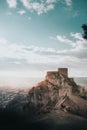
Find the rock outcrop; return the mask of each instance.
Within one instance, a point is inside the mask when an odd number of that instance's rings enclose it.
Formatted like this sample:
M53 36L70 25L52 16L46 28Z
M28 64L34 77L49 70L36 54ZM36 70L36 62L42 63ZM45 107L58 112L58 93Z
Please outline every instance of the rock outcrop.
M30 129L40 129L40 130L44 129L48 130L49 129L53 130L60 129L67 130L65 129L78 130L87 129L87 100L85 99L84 98L85 90L82 90L82 93L80 86L79 86L75 83L73 78L69 78L68 75L68 69L64 68L62 70L62 68L58 70L60 71L53 71L47 72L45 79L45 80L39 83L28 91L26 94L19 92L13 95L13 93L12 92L7 100L8 102L2 103L0 111L0 121L2 125L5 124L7 124L3 126L11 126L13 123L12 130L15 126L16 127L15 129L19 128ZM11 99L9 98L12 97Z
M45 80L39 83L29 91L27 98L27 108L30 108L31 106L32 111L35 112L39 113L48 112L54 109L60 109L64 111L73 113L78 114L79 107L77 102L76 104L75 101L72 99L74 99L72 95L77 95L78 97L79 93L79 89L77 84L75 83L73 78L68 78L68 74L65 74L65 72L67 73L66 69L64 67L64 75L63 72L63 68L62 71L51 71L47 72L47 74Z
M42 81L32 88L31 88L26 96L27 97L24 97L20 95L16 97L7 105L7 109L15 110L16 111L17 109L17 112L21 112L30 117L31 116L51 112L53 110L62 110L62 111L78 115L86 117L87 113L87 100L85 100L82 98L80 96L79 86L76 84L73 78L69 78L68 75L68 69L66 68L62 68L58 70L60 71L51 71L47 72L46 76L44 81ZM63 71L64 69L64 73Z

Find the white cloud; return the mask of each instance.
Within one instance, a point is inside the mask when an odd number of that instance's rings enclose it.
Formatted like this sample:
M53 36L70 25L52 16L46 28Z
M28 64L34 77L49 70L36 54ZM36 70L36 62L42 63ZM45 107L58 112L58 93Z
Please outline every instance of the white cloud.
M38 64L43 63L48 63L55 62L53 63L57 62L57 61L56 57L55 59L53 58L57 56L57 58L60 57L59 53L61 52L52 48L46 48L34 46L18 45L19 44L12 43L4 39L0 39L0 58L5 58L9 59L8 58L12 60L12 59L16 59L14 60L18 62L17 63L21 61L19 60L24 60L24 62L31 63L35 63L33 64L40 63Z
M61 51L57 49L51 48L47 48L35 46L31 45L33 46L24 45L20 45L13 43L10 42L3 38L0 38L0 57L14 58L19 59L24 59L29 62L40 62L40 61L45 63L45 59L46 60L50 59L49 60L51 63L50 57L55 56L65 55L66 56L73 56L77 58L87 58L87 41L83 39L80 33L70 33L70 36L76 40L72 41L74 40L70 40L65 36L57 35L56 37L59 42L60 40L60 43L68 43L69 46L69 44L73 47L69 50L63 50ZM6 53L3 52L8 52ZM48 57L45 56L47 55ZM75 45L72 45L73 44ZM31 57L33 58L30 58Z
M21 62L19 61L15 61L11 63L17 64L21 64Z
M65 37L67 36L57 35L56 38L59 42L62 42L73 46L73 42L70 40Z
M3 38L0 38L0 45L3 45L8 43L8 42L5 38L1 37Z
M16 8L17 4L17 0L7 0L7 2L10 8Z
M87 41L83 40L84 41L80 40L77 40L75 44L76 44L74 48L72 50L68 51L68 55L71 55L78 58L83 59L87 59Z
M17 12L21 15L25 14L27 12L24 10L20 10Z
M37 12L38 16L39 15L43 13L45 13L49 11L54 9L54 5L55 1L43 2L36 2L25 0L21 0L22 4L23 2L24 7L26 7L29 11L33 12L33 11Z
M71 45L72 48L69 50L64 50L60 52L57 52L57 56L59 54L60 55L64 55L74 57L81 59L84 58L82 59L87 59L87 41L83 39L82 35L79 33L72 33L71 31L70 35L72 39L73 38L72 40L68 39L66 36L57 35L56 37L51 37L52 41L53 40L57 39L60 43L64 43L68 45Z
M57 49L49 48L34 46L33 45L31 46L13 43L10 42L3 38L0 38L0 62L1 60L1 59L5 59L6 63L5 66L7 66L8 62L12 65L20 66L24 64L26 67L26 64L31 65L31 70L36 69L34 70L43 71L52 70L59 67L67 67L71 69L71 75L78 76L80 75L78 74L83 74L83 72L86 77L87 75L87 42L84 40L80 39L77 34L79 33L73 33L72 37L77 40L75 42L76 46L72 47L72 49L68 50L62 50L62 51ZM68 38L64 37L62 37L66 40ZM59 40L62 41L64 40ZM80 34L78 35L80 36Z
M33 46L19 45L15 43L12 43L3 38L0 38L0 58L5 58L9 59L8 58L12 60L12 59L16 59L17 63L21 60L24 60L24 62L31 63L42 63L51 62L51 58L46 57L46 54L45 53L50 52L55 53L55 50L54 50L50 48L47 49L45 48ZM45 55L41 55L39 54L43 52L46 52L43 54Z
M56 0L48 0L46 1L49 5L49 3L56 3L58 1Z
M78 40L82 40L83 41L84 40L82 36L82 34L78 33L72 33L72 31L70 35L74 38Z
M53 10L55 7L56 3L61 2L60 0L41 0L37 1L31 0L18 0L21 1L21 2L25 8L31 12L35 12L39 15L44 13L48 13L46 12ZM17 2L19 1L15 0L7 0L7 2L10 8L16 8L18 3ZM65 1L67 5L67 6L71 6L72 5L72 1L70 0L63 0L63 3ZM21 10L17 12L22 15L26 12L22 10Z
M45 13L46 12L54 9L54 5L52 4L48 5L47 5L46 9L44 8Z
M65 0L65 1L67 5L67 6L71 6L72 4L72 0Z

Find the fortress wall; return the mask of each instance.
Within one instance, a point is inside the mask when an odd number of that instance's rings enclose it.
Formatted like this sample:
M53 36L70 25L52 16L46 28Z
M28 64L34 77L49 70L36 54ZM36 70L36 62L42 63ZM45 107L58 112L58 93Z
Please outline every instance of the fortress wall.
M68 68L60 68L59 67L58 72L64 76L64 77L68 77Z

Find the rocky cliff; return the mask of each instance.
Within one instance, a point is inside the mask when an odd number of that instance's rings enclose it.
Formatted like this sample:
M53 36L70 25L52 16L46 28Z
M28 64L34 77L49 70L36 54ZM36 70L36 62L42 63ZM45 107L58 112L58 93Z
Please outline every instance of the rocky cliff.
M19 128L22 129L38 129L42 130L44 129L49 130L47 129L54 130L60 130L60 129L64 130L68 129L67 130L71 129L72 130L80 130L87 129L87 99L85 98L84 97L85 93L85 89L83 89L75 83L73 78L69 78L68 75L67 70L65 67L63 72L63 69L59 69L59 71L51 71L47 72L46 76L44 81L42 81L32 88L26 93L24 92L10 93L10 96L8 92L7 97L9 98L5 98L5 102L2 102L2 104L0 110L0 126L2 123L2 130L4 125L7 130L7 127L10 126L12 130L14 128L19 130Z
M73 81L75 80L71 78L67 78L69 77L63 75L57 71L50 71L52 72L47 72L45 79L45 80L39 83L29 91L27 98L27 108L30 108L31 106L32 111L35 112L39 113L48 112L54 109L60 109L66 112L66 111L69 112L76 114L80 114L78 112L79 109L80 111L80 106L77 104L81 101L79 101L76 103L74 99L74 95L75 97L77 94L77 98L79 94L79 86Z
M86 117L87 113L87 101L80 97L80 92L79 87L75 82L73 78L69 78L67 73L67 69L64 68L64 72L63 73L63 69L59 69L62 71L51 71L47 72L45 79L45 80L40 82L35 86L29 90L28 94L24 97L20 95L16 97L10 102L8 104L6 108L11 110L18 110L16 111L21 112L28 116L32 115L34 116L40 114L51 112L53 110L62 110L62 111L78 115Z

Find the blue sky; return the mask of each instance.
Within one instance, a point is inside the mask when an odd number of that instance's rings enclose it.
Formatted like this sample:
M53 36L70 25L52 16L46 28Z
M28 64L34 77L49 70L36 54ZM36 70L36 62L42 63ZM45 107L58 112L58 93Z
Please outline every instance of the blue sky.
M84 24L87 23L87 0L0 0L0 75L3 76L9 76L7 75L14 76L25 76L36 77L43 76L47 70L55 70L59 67L67 67L69 68L70 76L87 76L87 41L85 41L82 37L82 35L83 31L81 27L83 23Z

